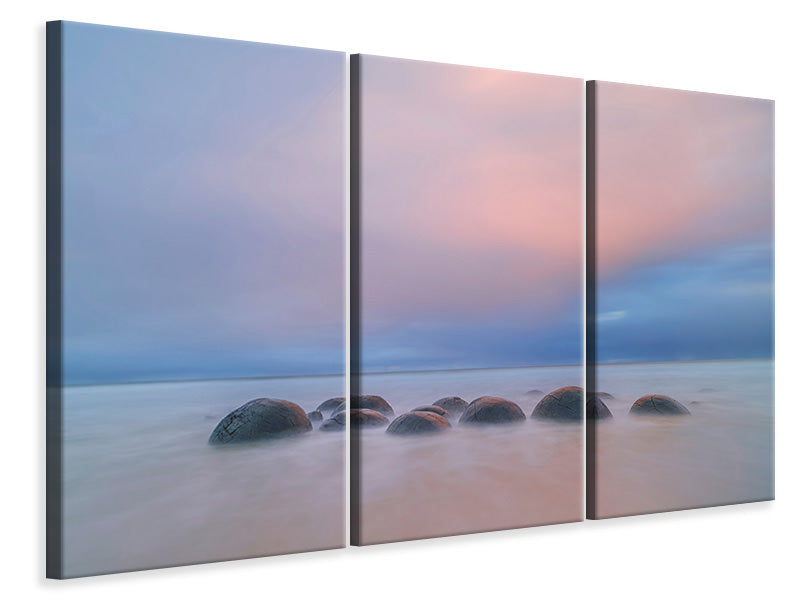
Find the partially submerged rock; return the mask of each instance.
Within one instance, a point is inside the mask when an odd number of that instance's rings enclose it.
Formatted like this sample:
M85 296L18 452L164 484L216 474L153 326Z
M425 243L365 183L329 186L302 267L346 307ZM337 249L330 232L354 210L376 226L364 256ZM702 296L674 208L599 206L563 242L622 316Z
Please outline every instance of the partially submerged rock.
M414 408L411 412L430 412L449 419L450 414L447 410L440 406L432 405L425 405Z
M545 394L542 390L538 389L533 389L526 392L525 393L526 396L537 397L541 397Z
M538 419L565 421L583 421L583 415L584 396L583 389L577 386L568 386L556 390L546 395L536 406L531 414L531 418Z
M600 420L613 417L611 412L601 398L602 395L609 396L609 394L597 393L590 393L587 395L586 406L586 419Z
M449 412L455 418L461 416L469 404L460 397L454 396L449 397L441 398L433 403L434 406L437 406L442 408Z
M320 431L325 431L329 432L336 431L340 431L345 430L347 414L345 411L341 411L332 416L324 421L319 427Z
M329 399L323 402L318 406L316 410L320 412L324 415L329 415L339 411L336 410L346 406L344 397L338 397Z
M358 429L365 428L381 427L387 425L389 422L388 418L379 412L369 409L356 409L350 411L350 419L351 427Z
M438 433L445 431L451 427L449 422L442 416L432 412L422 411L405 413L396 419L388 426L387 433L395 435L414 435Z
M344 410L336 413L322 423L320 427L320 431L340 431L345 429L347 419L349 414L351 427L357 429L386 426L389 422L388 418L376 411L368 409L354 409L348 411Z
M511 423L525 420L525 415L521 409L516 403L497 397L484 396L472 401L467 407L459 421L460 424L473 424L478 425Z
M302 408L291 402L283 400L267 398L258 398L248 402L230 413L221 420L213 431L208 441L210 445L218 445L256 441L296 435L308 432L312 429L312 425Z
M637 415L656 415L671 416L690 415L691 413L688 408L679 402L667 396L661 395L648 395L642 397L635 401L628 414Z
M313 423L320 422L323 420L323 416L322 412L318 410L315 410L308 413L307 414L309 421Z
M614 400L615 398L612 394L604 392L590 392L590 395L593 395L601 400L605 402L607 401Z
M351 397L351 409L367 409L376 411L388 417L393 417L395 413L393 409L385 399L376 395L361 395Z

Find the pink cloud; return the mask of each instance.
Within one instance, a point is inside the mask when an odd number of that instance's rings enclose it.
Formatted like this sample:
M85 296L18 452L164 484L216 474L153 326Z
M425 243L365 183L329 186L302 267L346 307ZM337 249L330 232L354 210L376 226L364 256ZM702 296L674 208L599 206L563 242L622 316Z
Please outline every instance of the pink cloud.
M362 135L363 308L368 329L406 322L420 315L476 318L501 314L510 307L524 307L534 321L563 306L565 300L576 301L580 292L582 253L582 84L580 80L439 64L365 57L363 70Z
M597 211L599 272L601 277L611 276L627 268L687 253L696 247L733 240L770 231L772 224L772 153L773 105L772 101L630 85L598 83Z

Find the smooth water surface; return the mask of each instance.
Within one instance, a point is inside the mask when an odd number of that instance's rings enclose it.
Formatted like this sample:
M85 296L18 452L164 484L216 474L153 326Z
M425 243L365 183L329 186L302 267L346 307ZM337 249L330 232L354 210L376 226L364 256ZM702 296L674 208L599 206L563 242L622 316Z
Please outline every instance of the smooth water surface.
M773 499L774 495L774 415L773 392L774 361L770 360L729 360L725 361L653 363L598 366L598 390L615 395L607 404L615 418L596 424L596 516L600 518ZM686 417L634 417L627 414L635 399L648 394L667 395L684 404L693 414Z
M70 387L64 389L64 570L67 577L341 547L344 543L345 434L314 431L294 438L233 447L208 447L208 436L221 418L250 399L264 396L292 400L309 412L326 398L343 395L343 376L246 380L233 380Z

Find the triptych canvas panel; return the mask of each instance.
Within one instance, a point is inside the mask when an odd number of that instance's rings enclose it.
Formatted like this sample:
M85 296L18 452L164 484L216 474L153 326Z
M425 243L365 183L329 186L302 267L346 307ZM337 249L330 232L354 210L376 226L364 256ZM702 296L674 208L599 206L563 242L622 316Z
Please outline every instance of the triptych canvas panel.
M48 23L48 449L48 576L60 578L343 547L349 491L350 544L363 545L760 500L773 499L773 102L767 101L364 55L344 53L71 23ZM347 243L350 247L350 381L345 362Z

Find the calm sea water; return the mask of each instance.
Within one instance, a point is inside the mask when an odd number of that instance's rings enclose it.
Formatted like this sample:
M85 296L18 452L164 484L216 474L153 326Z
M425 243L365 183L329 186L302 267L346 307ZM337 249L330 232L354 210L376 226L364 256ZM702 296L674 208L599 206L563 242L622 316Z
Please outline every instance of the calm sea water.
M64 399L64 557L67 577L339 547L344 544L345 478L345 434L314 432L295 438L253 445L224 448L207 446L209 434L224 415L252 398L267 396L291 400L310 411L326 398L344 395L344 376L257 380L240 380L119 385L65 388Z
M481 428L459 427L454 420L453 429L439 435L407 438L387 435L383 430L361 431L360 498L361 520L361 543L366 544L575 521L583 519L583 427L579 424L554 424L528 420L520 424ZM446 396L457 395L468 401L484 395L499 396L518 403L528 417L542 394L525 394L534 388L547 392L568 385L582 385L583 367L563 367L499 369L418 373L375 374L363 376L362 393L382 395L399 414Z
M772 499L774 495L774 421L773 388L774 364L773 360L748 360L744 361L676 362L601 366L598 371L598 389L613 394L616 398L607 403L615 419L598 423L596 430L597 469L596 488L598 517L608 517ZM686 405L693 415L685 418L651 418L629 417L627 413L632 403L641 396L654 393L668 395Z

